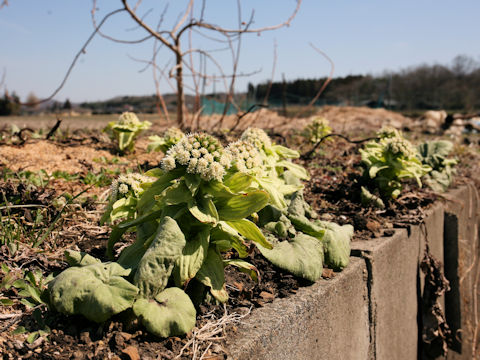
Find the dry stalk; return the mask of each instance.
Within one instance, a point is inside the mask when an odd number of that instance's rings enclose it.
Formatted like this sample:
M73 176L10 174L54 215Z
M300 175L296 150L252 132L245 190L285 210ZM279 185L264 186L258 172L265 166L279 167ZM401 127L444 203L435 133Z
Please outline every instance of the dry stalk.
M215 319L214 314L207 314L203 317L207 322L200 328L194 328L191 339L187 342L174 359L179 359L188 348L191 348L192 360L203 359L214 342L225 338L224 334L227 326L240 323L242 319L250 314L251 308L243 315L236 313L227 314L226 306L224 306L224 315L219 319ZM200 350L208 341L206 348L198 358Z

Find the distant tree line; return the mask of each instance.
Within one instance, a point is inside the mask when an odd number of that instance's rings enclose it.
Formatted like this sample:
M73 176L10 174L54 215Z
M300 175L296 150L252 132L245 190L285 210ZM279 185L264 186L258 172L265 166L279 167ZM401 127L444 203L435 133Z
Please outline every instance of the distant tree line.
M427 109L443 109L461 111L471 111L480 110L480 63L467 56L457 56L450 65L423 65L412 67L396 72L386 72L378 76L366 75L358 75L334 78L317 101L317 105L331 104L354 105L365 105L373 107L384 107L407 111ZM315 96L326 79L299 79L292 81L272 83L268 102L273 105L290 104L306 104ZM268 92L269 82L256 85L248 84L248 96L258 102L262 102Z

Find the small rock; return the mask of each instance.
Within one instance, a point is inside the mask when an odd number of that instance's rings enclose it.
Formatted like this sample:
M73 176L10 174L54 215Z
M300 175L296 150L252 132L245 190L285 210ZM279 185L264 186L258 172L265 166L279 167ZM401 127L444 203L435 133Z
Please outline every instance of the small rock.
M324 268L322 272L322 276L323 278L328 279L333 278L335 275L333 270L332 269Z
M83 352L79 350L78 350L73 353L73 360L84 360L85 358L85 356Z
M129 346L123 350L121 352L129 356L130 360L140 360L140 357L137 348L133 346Z
M275 298L274 294L264 291L262 291L259 295L260 297L266 301L273 301L274 297Z

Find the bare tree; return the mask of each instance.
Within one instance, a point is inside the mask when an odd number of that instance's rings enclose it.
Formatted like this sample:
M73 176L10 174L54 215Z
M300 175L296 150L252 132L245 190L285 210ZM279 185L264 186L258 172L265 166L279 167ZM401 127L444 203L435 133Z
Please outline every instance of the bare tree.
M179 17L178 21L168 30L164 29L163 24L166 8L155 26L148 23L145 18L139 15L141 0L136 2L133 6L126 0L121 0L122 10L128 13L135 24L146 32L146 36L138 40L128 41L111 37L101 32L95 20L96 0L92 12L92 17L95 28L101 36L113 41L119 42L136 43L145 41L152 38L163 46L155 46L153 58L149 63L156 72L160 69L155 62L159 49L168 49L174 57L173 65L169 72L169 76L174 78L176 83L177 113L177 122L179 126L186 127L187 123L186 115L185 94L186 85L185 76L191 76L193 84L193 89L197 102L194 111L199 111L198 97L201 80L212 79L201 69L194 67L193 53L197 53L203 56L204 61L210 61L221 72L220 78L224 80L229 77L230 83L226 85L226 94L225 102L227 107L233 100L233 89L237 76L240 48L241 34L251 33L258 34L262 32L278 29L289 25L296 15L300 7L302 0L297 0L296 5L288 19L275 25L253 28L254 11L246 22L242 18L240 0L237 0L237 26L233 28L228 28L208 22L205 17L206 7L206 0L202 0L197 7L195 0L189 0L184 11ZM225 44L227 49L231 51L233 61L232 74L226 75L219 64L215 60L209 50L193 48L192 37L193 32L201 36L208 37L214 41ZM188 34L188 46L183 46L183 38L184 34ZM225 109L223 116L227 112L228 108ZM164 71L160 71L164 77Z

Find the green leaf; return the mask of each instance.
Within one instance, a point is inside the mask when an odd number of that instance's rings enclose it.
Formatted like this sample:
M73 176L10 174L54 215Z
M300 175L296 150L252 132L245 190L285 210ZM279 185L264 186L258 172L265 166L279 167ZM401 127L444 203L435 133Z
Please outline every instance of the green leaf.
M14 301L10 300L12 299L5 298L1 298L0 300L0 304L4 305L5 306L9 306L14 305Z
M161 194L165 189L171 185L173 180L179 177L185 173L184 169L179 168L168 172L164 172L161 170L156 169L152 169L153 174L149 172L146 173L147 176L154 176L159 178L147 189L146 189L137 203L137 209L140 216L150 211L156 202L154 197Z
M187 241L181 255L177 260L174 272L175 281L178 286L182 286L196 275L196 274L201 267L205 258L206 259L209 242L210 228L200 231L194 239Z
M195 326L196 318L196 310L188 295L184 293L181 289L174 287L166 289L160 293L153 299L138 299L133 306L133 310L147 330L158 337L167 337L177 335L183 335L189 332Z
M232 174L234 175L228 176L226 177L223 182L225 186L229 188L233 193L244 192L248 190L251 185L253 181L253 177L252 176L242 172L236 172Z
M298 158L300 155L298 151L279 145L273 145L272 148L272 150L276 152L281 158L285 159Z
M211 199L202 198L197 201L193 199L188 203L188 208L191 214L198 220L203 223L215 225L218 221L219 215L215 206Z
M65 270L52 280L49 284L48 289L50 302L57 311L66 314L80 314L84 316L88 319L95 322L103 322L113 315L125 310L131 307L139 289L123 278L129 275L130 269L125 269L116 263L100 263L79 267L72 267Z
M184 175L184 180L187 187L190 191L191 195L194 196L196 195L200 186L202 182L201 178L197 175L188 173Z
M210 247L208 250L208 255L199 271L197 273L196 277L201 283L210 288L210 292L215 298L221 302L226 302L228 299L228 293L226 292L224 272L224 268L221 256L214 248Z
M325 234L322 240L325 252L325 261L327 265L335 270L339 270L344 268L349 264L350 254L350 243L354 230L352 225L344 225L342 226L334 223L317 220L314 222L319 226L325 228Z
M259 190L255 190L246 194L236 195L229 199L216 203L220 220L241 220L260 210L268 203L269 199L267 192Z
M67 263L71 266L83 266L95 264L102 262L100 260L84 252L80 252L72 250L65 250L64 254L66 258Z
M301 231L320 240L324 237L325 230L319 227L313 222L304 216L297 216L288 214L287 216L296 229Z
M31 344L39 337L39 333L36 331L31 333L27 336L27 337L26 341L30 344Z
M225 266L231 265L237 267L240 271L245 273L249 275L252 279L253 280L258 283L259 281L260 274L257 268L253 265L243 260L239 259L229 259L227 260L223 260Z
M244 243L242 238L235 229L231 228L229 225L222 221L221 221L216 228L211 230L211 242L214 243L221 252L230 250L233 247L237 252L240 258L244 258L248 256L247 247Z
M287 205L284 198L284 194L278 190L281 185L281 181L273 181L272 179L264 178L256 178L257 182L261 188L268 192L269 196L269 200L270 204L280 209L284 209Z
M184 182L180 182L170 186L163 191L161 195L158 195L158 200L155 195L156 200L160 202L161 207L170 205L174 205L191 202L192 196L190 190Z
M159 226L158 230L152 243L141 259L134 277L134 284L139 288L141 296L148 298L153 298L166 287L176 261L181 255L186 243L185 237L176 221L169 217L165 217Z
M276 242L273 237L269 238L273 244L273 249L270 250L261 246L258 247L264 257L278 267L288 271L296 276L304 278L311 281L315 281L321 277L323 270L323 261L322 263L323 253L322 244L316 238L300 233L295 238L290 241L286 241Z
M310 178L305 168L300 165L284 160L285 161L280 161L276 163L276 167L284 167L288 169L292 174L300 179L307 180Z
M22 334L26 333L27 331L24 326L18 326L12 333L13 335Z
M237 231L243 236L248 239L256 243L261 245L266 248L271 249L272 246L267 240L258 228L254 223L246 219L240 219L242 220L237 220L225 221L228 225Z

